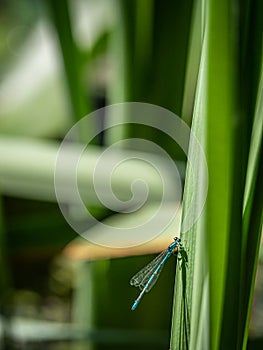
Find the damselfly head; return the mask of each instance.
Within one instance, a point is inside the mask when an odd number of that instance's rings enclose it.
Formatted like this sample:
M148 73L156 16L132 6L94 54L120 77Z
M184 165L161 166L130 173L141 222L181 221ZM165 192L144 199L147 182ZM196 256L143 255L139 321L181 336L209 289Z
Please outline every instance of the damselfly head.
M177 254L178 250L178 246L180 245L180 240L181 242L180 238L176 237L174 237L174 242L172 244L171 243L167 249L169 251L174 254Z

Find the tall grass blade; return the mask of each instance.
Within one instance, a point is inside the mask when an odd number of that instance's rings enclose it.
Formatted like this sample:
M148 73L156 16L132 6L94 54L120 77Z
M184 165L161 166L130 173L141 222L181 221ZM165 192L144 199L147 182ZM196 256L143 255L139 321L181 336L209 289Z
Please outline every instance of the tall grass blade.
M203 253L205 245L203 226L204 226L204 214L199 221L188 231L181 234L181 236L186 253L188 262L184 260L179 261L179 269L177 269L175 289L174 305L171 338L171 349L187 349L191 348L191 338L195 337L202 346L203 339L207 339L207 331L208 320L204 317L208 315L209 305L207 296L209 296L206 256ZM206 37L202 35L199 40L200 48L196 51L190 51L189 61L194 60L197 64L199 56L199 52L201 52L201 57L198 76L192 124L192 131L202 145L205 146L206 120L205 122L207 93L206 86L207 67ZM203 191L201 180L199 189L193 187L192 175L197 174L201 178L205 176L204 171L200 166L200 155L191 140L190 141L188 156L188 162L183 202L183 217L186 217L188 208L192 200L193 191L197 191L194 204L197 213L199 210L199 197ZM201 0L200 3L196 8L194 13L192 33L197 32L201 34L202 30L202 23ZM202 287L205 279L207 287L204 291ZM192 299L193 283L194 287L195 298ZM199 324L200 313L204 316ZM192 38L189 42L193 42ZM189 86L190 90L193 87ZM187 116L187 111L184 112Z
M76 122L87 114L91 109L91 102L88 89L84 84L84 76L83 63L81 59L81 55L74 39L72 28L69 4L68 0L62 1L60 0L56 1L48 0L48 4L51 16L50 17L53 23L57 33L65 69L67 83L69 92L69 96L72 107L73 119ZM80 136L82 140L88 133L91 126L85 130L80 131L81 135ZM85 64L87 67L87 58Z
M249 322L253 295L255 278L257 266L263 217L263 196L262 198L263 188L262 182L263 174L263 154L262 145L263 123L263 65L262 63L256 106L249 153L243 209L243 246L242 252L244 261L242 274L242 278L243 285L241 291L240 314L239 345L239 349L243 345L243 349L246 349L247 343Z
M235 142L237 138L239 122L235 119L238 111L237 96L237 68L235 64L237 56L237 45L236 18L228 1L217 2L212 0L205 2L204 25L204 43L202 49L201 60L192 127L192 132L196 135L206 151L209 176L209 189L205 210L197 223L187 232L182 232L182 239L188 255L188 266L185 270L184 279L181 271L177 270L174 311L171 343L173 349L219 349L223 342L222 337L228 338L230 349L232 344L236 344L237 336L237 328L233 330L232 339L229 338L229 324L235 319L238 309L238 299L233 301L233 293L228 295L226 291L237 290L239 285L240 267L239 255L241 243L237 238L240 234L241 224L241 200L240 189L243 185L242 178L234 184L237 194L232 190L239 160L235 160L236 154ZM192 197L202 191L202 169L200 169L198 151L192 147L190 142L187 172L183 203L183 220ZM193 188L191 180L191 171L200 178L200 188ZM233 303L229 321L225 317L225 303ZM226 280L229 275L229 265L234 274L227 287ZM189 160L196 166L190 171ZM236 197L240 200L234 208ZM235 246L230 246L233 241L237 242ZM196 208L199 208L197 199Z

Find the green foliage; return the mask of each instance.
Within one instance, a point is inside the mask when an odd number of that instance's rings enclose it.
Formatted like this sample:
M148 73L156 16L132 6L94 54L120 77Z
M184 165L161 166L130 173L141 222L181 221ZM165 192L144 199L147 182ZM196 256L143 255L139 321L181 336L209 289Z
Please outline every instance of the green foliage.
M170 0L164 2L160 0L154 1L135 1L131 0L125 1L119 0L118 31L111 40L118 40L118 44L112 44L112 50L119 63L117 68L118 84L123 88L109 86L109 93L110 103L116 103L126 101L145 102L155 104L167 108L178 115L182 113L182 102L184 90L187 51L190 26L189 26L192 10L192 0L181 2ZM132 125L124 125L121 132L117 131L122 137L134 137L150 139L163 147L173 158L184 160L184 155L174 142L166 137L158 130L141 125ZM116 139L113 129L108 137L109 143ZM128 116L124 116L128 122Z
M262 71L258 85L258 75L254 74L248 85L241 84L242 76L246 77L244 62L250 62L256 71L260 71L262 63L262 24L261 15L257 14L256 18L251 17L259 7L259 3L235 3L241 7L239 15L228 1L219 2L211 0L203 2L205 10L203 14L200 9L195 15L199 17L199 22L194 16L192 33L202 31L201 24L204 29L204 41L201 45L201 55L192 126L192 131L202 144L206 152L209 178L209 189L205 208L197 223L188 232L182 232L182 239L188 255L188 268L177 269L175 297L171 342L171 349L235 349L246 348L248 328L259 245L262 226L262 180L262 138ZM201 178L202 170L200 166L198 150L194 149L190 140L189 159L197 166L193 169L187 168L186 182L183 203L183 221L194 192L202 191L202 187L197 189L193 187L190 176L192 172ZM241 16L247 9L247 5L250 10L245 18ZM256 86L256 99L250 92ZM253 57L248 53L250 49L258 54ZM253 32L256 39L248 42ZM199 46L195 54L198 60ZM198 200L196 200L196 213L198 210ZM241 40L240 34L247 40Z
M80 52L75 42L72 31L70 14L68 0L64 1L53 1L48 1L52 20L57 33L63 59L70 99L72 107L73 116L73 120L77 121L91 111L90 102L88 99L89 95L84 87L85 80L84 79L84 68ZM80 130L80 139L84 139L88 131L88 127L87 130ZM86 59L85 66L88 63Z

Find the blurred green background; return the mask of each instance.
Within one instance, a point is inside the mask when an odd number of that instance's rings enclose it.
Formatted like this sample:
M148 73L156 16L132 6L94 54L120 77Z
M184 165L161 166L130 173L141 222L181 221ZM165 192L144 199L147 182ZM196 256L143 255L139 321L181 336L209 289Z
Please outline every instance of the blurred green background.
M193 32L194 15L198 1L124 0L73 0L69 1L1 0L0 5L0 121L0 221L1 279L0 348L8 349L169 349L172 312L175 260L169 261L156 288L143 301L144 305L134 313L130 311L131 304L137 294L129 285L130 277L154 256L150 255L97 259L91 261L67 259L63 253L65 246L76 240L77 235L65 221L55 200L53 184L54 158L61 141L70 127L84 116L98 108L114 103L132 101L153 103L169 109L191 124L200 58L199 33ZM139 137L154 141L163 147L176 161L185 162L185 157L179 147L160 133L147 127L139 127L130 124L115 131L100 134L93 142L96 151L122 137ZM254 301L249 333L249 348L254 349L263 337L263 282L262 271L263 259L261 250L259 261ZM100 220L117 215L101 206L90 203L95 216ZM89 125L87 129L80 132L79 140L84 141L95 126ZM251 90L251 100L258 94L254 83L255 91ZM251 76L257 75L254 65L251 70ZM195 58L190 65L188 56ZM105 123L103 115L98 124ZM262 65L259 53L258 66Z

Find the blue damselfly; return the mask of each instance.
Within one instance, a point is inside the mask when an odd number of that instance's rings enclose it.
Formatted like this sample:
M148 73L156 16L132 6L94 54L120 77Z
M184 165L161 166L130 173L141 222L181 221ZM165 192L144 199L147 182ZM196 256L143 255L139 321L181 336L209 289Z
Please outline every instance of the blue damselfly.
M130 281L131 285L139 288L141 291L138 297L134 302L131 309L135 310L144 294L150 291L156 282L161 272L164 265L167 260L173 253L178 251L178 247L181 241L180 238L174 237L174 242L168 246L168 248L157 256L157 257L142 269L138 273L134 275Z

